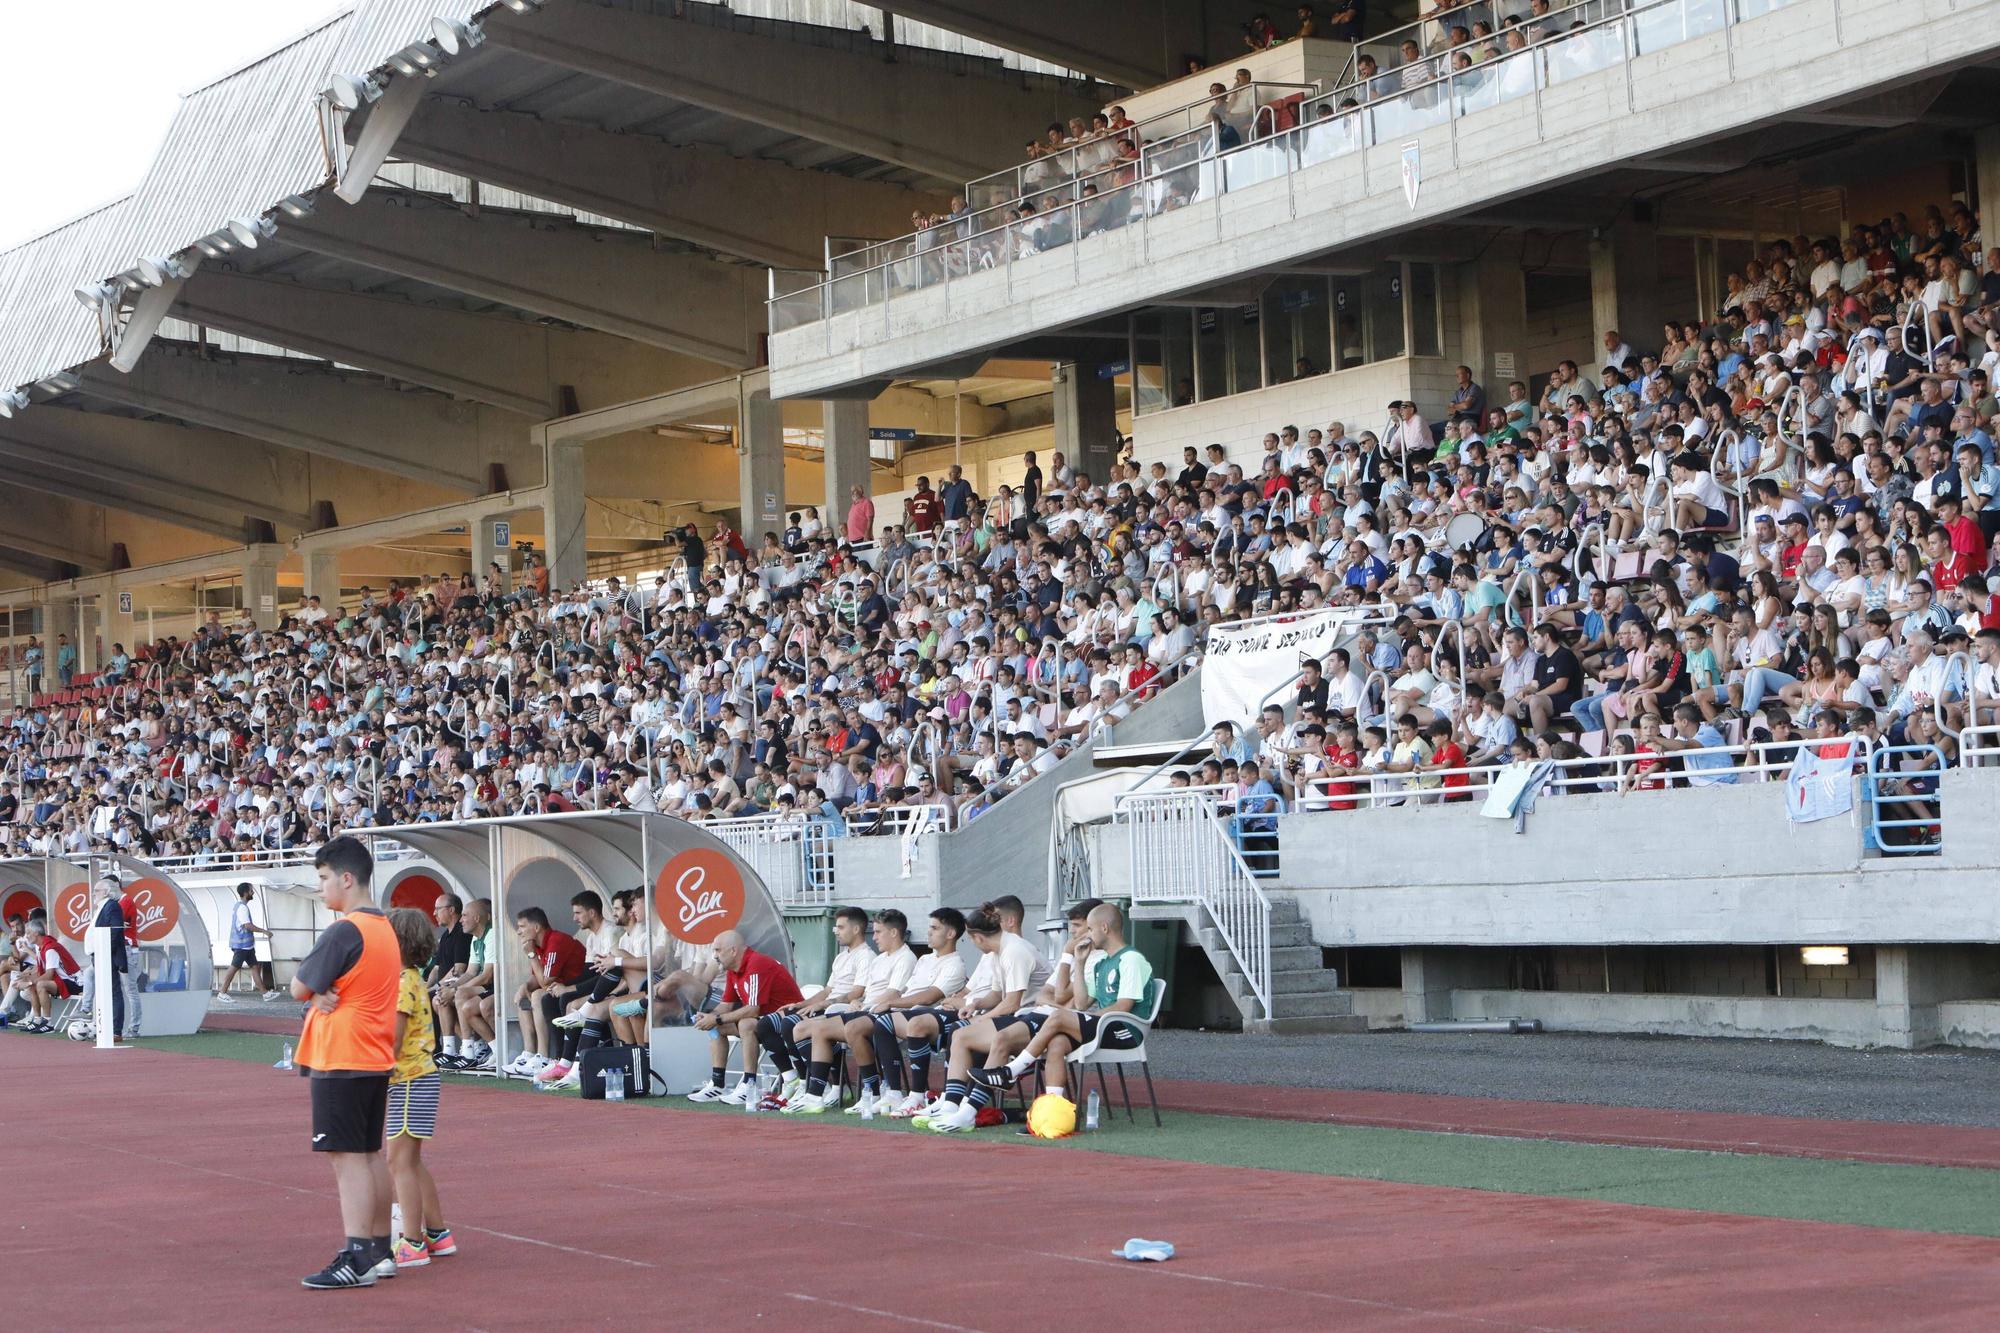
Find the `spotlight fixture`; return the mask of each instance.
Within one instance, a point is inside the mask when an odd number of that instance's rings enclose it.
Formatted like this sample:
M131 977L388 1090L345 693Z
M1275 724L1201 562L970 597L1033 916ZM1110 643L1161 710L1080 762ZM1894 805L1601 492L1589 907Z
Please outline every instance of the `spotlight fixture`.
M542 7L543 0L503 0L507 7L517 13L524 14L532 13Z
M261 238L268 238L276 232L276 224L268 218L256 216L246 216L230 220L226 225L226 231L237 243L247 249L254 249Z
M341 74L334 76L324 94L339 108L349 111L357 110L363 105L377 100L384 92L381 83L370 75Z
M30 403L29 395L18 389L0 392L0 418L11 418L16 412L24 410Z
M314 210L314 202L302 196L292 195L280 201L278 206L288 215L294 218L304 218Z
M80 285L74 289L73 294L80 303L94 310L102 309L108 304L117 302L119 294L119 287L117 283L97 283Z
M206 256L210 258L219 258L224 251L210 238L203 238L195 242L195 248L201 251Z
M422 72L419 66L402 53L398 53L390 58L388 62L396 72L407 77L419 76Z
M484 41L483 29L457 19L438 17L431 20L431 31L437 47L447 56L456 57Z
M169 281L186 278L193 269L185 260L178 257L148 257L140 259L135 267L136 275L144 286L157 288Z

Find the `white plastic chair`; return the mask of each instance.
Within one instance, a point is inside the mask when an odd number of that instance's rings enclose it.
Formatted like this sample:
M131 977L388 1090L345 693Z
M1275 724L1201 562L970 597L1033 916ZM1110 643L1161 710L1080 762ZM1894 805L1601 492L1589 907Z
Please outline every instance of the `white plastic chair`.
M1108 1104L1109 1096L1104 1071L1106 1066L1116 1067L1129 1120L1136 1120L1124 1066L1136 1064L1142 1070L1157 1128L1163 1125L1149 1067L1144 1041L1157 1019L1164 1000L1165 982L1158 977L1149 982L1147 998L1139 1010L1101 1015L1096 1038L1071 1052L1065 1063L1076 1073L1069 1086L1081 1088L1084 1072L1096 1067L1103 1101ZM1139 1044L1128 1049L1105 1049L1102 1041L1114 1025L1137 1029Z

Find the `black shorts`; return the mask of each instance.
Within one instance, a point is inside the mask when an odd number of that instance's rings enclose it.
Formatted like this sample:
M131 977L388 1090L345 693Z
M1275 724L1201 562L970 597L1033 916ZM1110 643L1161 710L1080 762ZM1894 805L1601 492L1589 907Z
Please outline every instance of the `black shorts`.
M990 1020L996 1032L1001 1031L1013 1024L1020 1023L1027 1027L1031 1038L1038 1033L1048 1015L1043 1012L1022 1012L994 1017Z
M1099 1048L1107 1050L1130 1050L1140 1045L1142 1038L1140 1031L1131 1023L1117 1022L1106 1028ZM1077 1017L1081 1045L1087 1045L1097 1039L1103 1015L1088 1013L1079 1013Z
M938 1029L934 1037L910 1037L905 1040L923 1042L933 1053L948 1054L951 1036L964 1022L957 1011L924 1006L901 1011L906 1018L926 1016L935 1020Z
M258 964L254 948L237 948L232 951L231 968L253 967Z
M389 1078L388 1071L357 1076L310 1077L313 1134L312 1147L314 1152L369 1153L383 1148Z

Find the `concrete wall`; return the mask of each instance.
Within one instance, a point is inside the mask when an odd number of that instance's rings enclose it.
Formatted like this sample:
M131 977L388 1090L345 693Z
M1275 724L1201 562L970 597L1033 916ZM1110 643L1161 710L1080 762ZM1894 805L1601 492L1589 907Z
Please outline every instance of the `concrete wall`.
M1384 142L1088 241L922 291L899 294L893 302L779 332L770 338L774 397L814 397L1007 345L1028 336L1367 241L1390 238L1434 220L1562 183L1647 154L1756 127L1784 113L1896 85L1912 75L1936 75L2000 46L2000 31L1967 24L1965 8L1945 0L1886 6L1878 0L1797 0L1774 13L1549 87L1541 93ZM1415 210L1405 200L1400 174L1404 144L1420 144L1424 183Z
M1321 945L1502 945L1966 943L2000 940L2000 898L1989 889L2000 862L2000 769L1949 772L1944 778L1944 854L1920 860L1863 857L1860 830L1847 818L1800 826L1786 823L1780 783L1627 795L1593 794L1544 798L1520 835L1509 820L1483 819L1472 804L1291 815L1280 819L1281 865L1275 888L1295 893Z

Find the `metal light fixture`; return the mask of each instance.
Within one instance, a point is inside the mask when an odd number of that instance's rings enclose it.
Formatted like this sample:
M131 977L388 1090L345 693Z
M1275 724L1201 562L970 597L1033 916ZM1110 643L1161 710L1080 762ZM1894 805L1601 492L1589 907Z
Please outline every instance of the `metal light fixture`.
M17 389L0 392L0 418L11 418L16 412L24 410L29 406L30 400L26 392Z
M193 269L182 258L170 256L165 258L149 257L140 259L135 267L136 276L144 286L157 288L169 281L186 278Z
M304 218L312 212L315 206L313 200L297 195L291 195L280 201L278 207L293 218Z
M389 58L388 62L396 72L407 77L413 77L419 75L424 71L404 53L398 53Z
M222 248L216 244L212 238L203 238L195 242L195 248L201 251L207 258L219 258L223 253Z
M541 7L543 0L503 0L507 7L517 13L524 14L532 13Z
M431 31L436 45L447 56L456 57L484 41L485 35L481 28L457 19L442 17L436 17L431 20Z
M267 238L275 233L277 224L267 217L246 216L230 220L226 225L226 231L238 244L247 249L254 249L261 238Z
M1844 966L1848 964L1850 955L1849 950L1846 946L1801 946L1801 963L1806 966Z
M72 391L80 386L81 380L72 373L65 371L38 381L36 386L53 397Z
M381 83L372 75L339 74L333 77L324 94L339 108L349 111L357 110L363 105L379 99L383 91Z
M119 284L102 282L80 285L74 289L73 294L80 303L94 310L101 309L110 303L115 303L119 295Z

